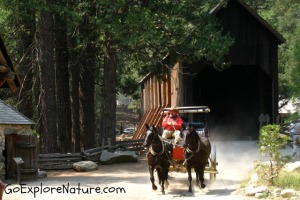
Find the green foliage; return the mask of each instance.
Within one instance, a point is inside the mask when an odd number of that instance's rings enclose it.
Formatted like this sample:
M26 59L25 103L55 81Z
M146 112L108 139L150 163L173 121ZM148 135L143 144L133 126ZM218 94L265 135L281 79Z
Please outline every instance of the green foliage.
M137 83L135 78L131 76L124 76L121 81L120 88L121 89L119 89L122 94L128 95L132 96L133 95L138 91L139 87L139 85Z
M205 59L219 66L223 65L224 56L228 51L229 47L232 43L228 34L224 36L216 20L208 13L214 4L208 4L215 1L145 1L129 1L121 0L110 2L112 1L98 1L97 8L101 17L96 19L101 32L106 33L99 39L104 40L110 39L113 42L115 49L123 52L122 58L126 66L130 65L141 72L160 72L153 69L161 66L156 63L163 64L164 57L169 56L168 64L172 65L175 62L180 61L189 63L201 59Z
M2 7L0 7L0 16L1 14L0 20L0 24L3 26L1 27L5 27L2 25L4 25L6 21L9 14L8 10L7 10Z
M224 34L220 28L217 21L209 14L209 10L219 2L215 0L207 1L192 0L190 1L141 1L115 0L117 1L105 0L100 1L88 0L72 1L64 0L51 2L50 6L45 6L43 1L32 0L26 1L15 0L13 1L3 0L0 5L1 10L5 8L6 15L10 21L9 26L3 24L3 27L12 27L11 24L18 24L17 22L23 18L28 18L28 14L32 14L36 13L37 19L39 14L46 10L50 10L68 20L69 37L76 37L76 44L75 48L70 49L70 54L74 51L81 51L86 45L85 36L80 34L78 28L83 18L88 17L90 23L94 26L93 30L97 35L97 40L95 43L103 55L104 51L104 41L110 41L110 45L118 54L117 66L119 71L121 65L127 68L135 69L142 76L150 72L157 74L161 74L167 72L161 69L161 64L172 65L178 61L189 63L202 59L209 61L215 64L216 68L222 68L224 65L224 56L228 51L230 46L233 42L228 35ZM120 88L125 88L129 85L134 86L133 82L134 78L136 83L140 76L135 76L130 79L126 78L118 83L123 84ZM90 12L91 5L95 7L97 15L93 16ZM123 75L128 76L125 70L120 70L119 77ZM15 27L16 32L22 31L22 27ZM168 55L170 59L164 63L163 60ZM17 49L18 43L12 43L16 46L10 49ZM23 55L14 54L21 58ZM102 55L98 57L102 60ZM37 21L31 23L37 23Z
M282 146L285 142L286 143L285 137L281 137L281 136L279 133L279 125L266 125L261 128L259 137L260 145L260 151L262 155L264 155L268 154L272 160L278 160L280 156L280 152L278 151ZM279 138L283 138L283 142L282 140L279 140Z
M280 45L279 52L279 87L280 97L285 98L291 99L295 98L300 99L300 90L299 86L300 80L300 66L299 51L298 51L300 40L300 33L299 12L300 6L299 1L295 0L275 0L269 2L269 9L262 11L261 13L268 22L276 29L281 33L286 40L285 44Z
M294 43L292 47L293 51L293 54L291 55L293 59L292 61L293 63L291 75L291 84L290 91L294 98L300 99L300 91L299 87L300 83L300 36L299 38L300 32L300 25L295 32L296 36L297 35L299 36L293 41Z
M259 139L260 143L259 142L260 148L260 152L262 155L267 157L268 161L268 163L264 163L260 161L256 161L255 166L255 170L262 181L267 181L270 185L274 185L274 179L278 176L279 172L285 164L282 158L281 159L281 154L279 150L287 143L287 137L282 137L279 132L279 125L266 125L261 128L260 133Z
M300 172L294 171L296 172L280 172L278 178L277 176L275 180L275 184L277 187L284 188L292 188L296 190L300 190Z
M37 136L38 139L40 136L40 134L37 130L33 129L32 132L33 134Z
M253 8L275 29L286 39L285 43L279 46L279 56L278 54L279 62L278 68L279 74L279 99L287 99L291 100L300 99L299 76L300 78L300 67L299 50L300 36L300 32L299 13L300 5L298 0L274 0L270 1L258 0L247 0L248 4ZM300 108L300 105L296 106Z
M177 62L191 63L203 59L215 65L220 70L225 67L224 58L233 42L231 38L223 32L215 18L209 14L209 10L219 2L214 0L208 1L200 0L180 1L137 1L119 0L115 1L107 0L98 1L96 6L98 15L95 20L99 31L98 44L105 47L100 49L107 50L104 43L109 40L110 50L117 53L118 88L121 93L132 95L135 88L139 80L144 76L150 72L157 75L159 81L167 71L163 66L172 66Z

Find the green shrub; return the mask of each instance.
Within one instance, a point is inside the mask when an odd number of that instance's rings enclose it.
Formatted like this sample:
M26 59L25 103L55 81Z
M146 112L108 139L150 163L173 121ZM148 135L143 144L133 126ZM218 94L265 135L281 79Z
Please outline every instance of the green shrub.
M286 145L287 141L287 137L282 137L279 132L280 127L278 126L280 125L266 125L261 128L259 138L260 152L262 155L267 157L268 162L263 163L262 161L256 161L254 166L255 170L257 173L262 182L266 181L268 184L274 186L275 184L274 179L278 176L280 171L284 165L285 163L281 157L281 154L279 150L284 146Z

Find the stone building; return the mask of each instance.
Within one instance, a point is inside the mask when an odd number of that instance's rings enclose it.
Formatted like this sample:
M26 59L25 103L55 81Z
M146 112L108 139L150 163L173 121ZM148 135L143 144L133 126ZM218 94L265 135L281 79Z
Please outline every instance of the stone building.
M22 179L34 179L37 175L38 168L37 161L37 157L36 138L33 133L32 126L34 122L20 113L10 106L5 103L4 101L0 100L0 165L0 180L16 178L16 164L13 159L15 157L21 157L25 163L22 166Z

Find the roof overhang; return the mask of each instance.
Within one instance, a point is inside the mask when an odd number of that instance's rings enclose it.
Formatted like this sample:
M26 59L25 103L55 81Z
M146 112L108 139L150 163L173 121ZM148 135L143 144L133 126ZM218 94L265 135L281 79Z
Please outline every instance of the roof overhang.
M241 0L234 0L237 2L243 7L255 18L265 27L280 41L280 44L285 43L286 41L284 37L275 29L267 22L260 16L258 15L256 11L251 8L245 1ZM226 3L227 5L230 1L234 1L232 0L224 0L222 1L210 11L210 15L211 14L215 15L223 9L226 9Z

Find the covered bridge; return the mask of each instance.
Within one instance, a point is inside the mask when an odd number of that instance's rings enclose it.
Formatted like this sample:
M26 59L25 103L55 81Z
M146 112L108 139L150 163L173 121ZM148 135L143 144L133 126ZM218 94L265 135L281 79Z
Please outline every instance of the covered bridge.
M231 65L229 68L222 71L217 71L210 65L200 61L187 67L184 63L177 63L166 77L167 81L160 83L157 81L156 77L150 74L141 81L142 99L142 110L143 116L133 139L144 138L145 127L145 123L157 125L161 123L162 117L160 114L162 108L173 106L198 106L202 105L209 106L211 110L210 117L210 128L211 136L217 139L238 139L257 140L259 133L259 118L260 114L269 114L271 122L275 122L278 114L278 46L285 41L283 37L242 0L229 0L225 8L220 4L213 8L210 13L220 19L223 29L231 34L235 41L229 53L228 58Z

